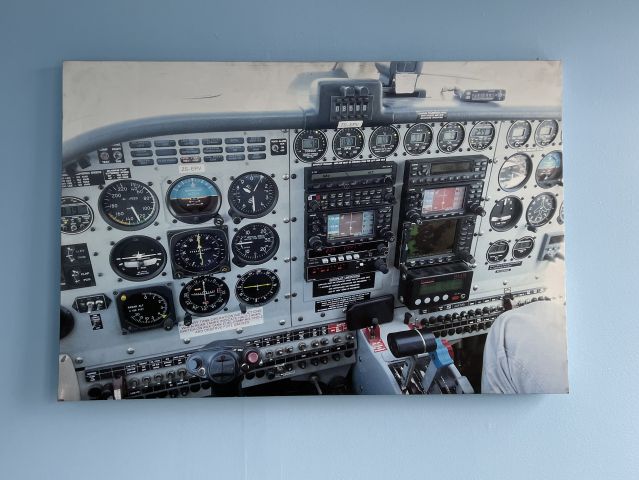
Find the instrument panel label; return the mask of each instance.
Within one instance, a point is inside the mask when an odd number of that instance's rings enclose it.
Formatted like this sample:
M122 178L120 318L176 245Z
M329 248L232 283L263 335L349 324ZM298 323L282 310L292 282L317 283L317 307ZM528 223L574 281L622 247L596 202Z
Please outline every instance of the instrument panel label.
M231 312L204 317L193 318L191 325L185 326L182 321L179 324L179 334L181 339L190 338L206 335L239 328L244 328L249 326L263 324L264 320L263 307L249 309L243 314L240 312Z
M418 120L445 120L447 117L447 112L445 111L428 111L424 112L418 112L417 115Z
M111 168L113 169L99 170L95 170L79 172L72 175L65 173L62 174L61 184L62 188L67 188L104 185L106 181L124 179L131 179L130 168Z
M366 272L368 273L355 274L331 278L313 282L313 297L318 297L337 294L357 290L372 288L374 287L375 273L373 272Z
M493 265L489 266L488 270L494 270L496 274L497 273L505 272L509 271L514 267L521 266L523 262L521 261L515 261L517 262L513 262Z
M200 163L186 163L178 165L178 170L179 174L188 174L205 173L205 165Z
M320 312L337 309L344 309L353 303L364 300L370 299L371 295L369 291L368 293L363 293L341 297L334 298L317 301L315 303L315 312Z
M338 124L337 128L339 129L350 128L360 128L363 124L363 120L346 120L344 121L339 121Z

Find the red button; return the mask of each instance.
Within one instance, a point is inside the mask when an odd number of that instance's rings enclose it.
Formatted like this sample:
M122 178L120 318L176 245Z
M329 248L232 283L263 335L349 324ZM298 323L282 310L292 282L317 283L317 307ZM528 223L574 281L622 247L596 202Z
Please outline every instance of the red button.
M253 364L258 362L259 360L259 355L256 351L252 351L248 353L247 358L247 362L251 363Z

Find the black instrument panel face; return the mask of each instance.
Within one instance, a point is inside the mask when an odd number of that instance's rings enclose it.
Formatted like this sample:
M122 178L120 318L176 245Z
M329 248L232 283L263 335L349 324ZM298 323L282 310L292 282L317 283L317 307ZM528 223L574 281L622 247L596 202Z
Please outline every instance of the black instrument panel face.
M133 180L119 180L106 186L102 192L99 203L101 216L112 227L123 230L140 230L151 224L159 214L159 200L153 189L141 182Z

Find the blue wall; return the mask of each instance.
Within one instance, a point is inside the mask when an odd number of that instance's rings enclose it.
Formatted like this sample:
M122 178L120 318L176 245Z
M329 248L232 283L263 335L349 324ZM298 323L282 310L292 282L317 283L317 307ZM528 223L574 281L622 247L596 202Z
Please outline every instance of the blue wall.
M0 477L8 479L196 478L253 479L452 478L526 479L549 478L638 478L637 360L638 314L630 304L638 284L631 272L638 267L634 237L639 233L635 183L639 162L628 143L637 141L639 66L639 3L608 1L559 2L542 0L522 2L477 1L433 2L308 2L238 1L215 4L211 1L35 1L1 0L0 7L0 137L2 236L0 361L2 366L0 405ZM318 398L56 403L58 215L56 207L61 143L61 62L65 60L502 60L539 58L565 61L565 167L567 206L570 396L431 398Z

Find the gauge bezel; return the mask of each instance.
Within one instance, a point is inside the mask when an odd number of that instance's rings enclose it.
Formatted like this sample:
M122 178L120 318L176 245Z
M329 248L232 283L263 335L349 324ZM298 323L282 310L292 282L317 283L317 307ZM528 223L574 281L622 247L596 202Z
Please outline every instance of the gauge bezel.
M331 144L334 155L338 158L342 160L352 160L362 153L365 143L365 136L361 128L350 127L348 128L338 129L335 134L332 140ZM354 132L353 136L355 136L356 140L356 146L357 148L355 153L351 156L343 156L338 154L338 150L342 147L336 147L336 141L349 131ZM359 140L359 146L357 143Z
M229 244L228 227L224 225L220 227L205 227L167 232L169 247L169 251L173 274L174 279L207 275L215 273L226 272L230 271L229 254ZM198 271L191 270L176 260L175 250L178 243L198 233L203 234L212 234L221 236L224 247L224 256L216 266L208 270Z
M400 133L394 126L390 125L381 125L374 129L370 135L368 141L368 145L370 153L374 156L378 158L386 158L392 156L394 152L396 152L400 142ZM376 146L373 142L373 139L377 137L381 131L386 129L390 130L390 135L395 141L389 145L393 146L389 153L381 154L375 151Z
M124 231L136 231L141 230L152 224L158 216L160 209L160 203L157 195L149 185L137 180L129 179L121 179L104 186L98 200L98 210L103 220L112 227ZM106 194L113 186L120 183L138 184L151 193L155 207L153 212L149 218L139 225L131 226L125 226L113 220L104 212L103 201Z
M505 159L503 164L501 166L497 175L497 178L500 189L505 192L514 192L522 188L529 180L532 174L533 168L533 163L531 158L527 153L517 152ZM502 185L501 176L502 169L503 169L507 162L511 161L514 158L520 156L524 157L526 161L526 175L524 179L517 186L510 188L506 188Z
M466 131L464 127L461 122L448 122L441 127L437 135L437 146L440 152L448 154L449 153L453 153L459 150L462 146L466 137ZM461 137L458 141L454 148L448 149L442 148L443 139L441 138L443 133L452 126L458 126L461 130Z
M211 179L201 175L187 175L178 178L172 182L166 193L165 200L168 211L172 216L183 223L192 224L200 224L209 221L217 215L222 205L223 199L222 192L218 185ZM203 180L216 189L219 197L219 202L215 211L208 212L201 214L180 214L176 212L171 204L170 196L172 191L181 183L191 178L195 178Z
M513 245L511 250L511 254L514 259L520 260L530 256L535 247L535 238L531 236L527 236L516 239ZM525 254L521 255L522 254L516 254L516 248L519 243L526 240L530 240L532 243L529 250L527 250Z
M326 155L328 148L328 140L326 134L322 130L316 129L306 129L297 133L293 143L293 151L296 158L300 161L304 163L311 163L315 162L319 160ZM298 154L298 150L303 151L300 144L298 149L298 143L302 138L303 134L310 132L314 134L319 134L320 140L320 149L317 150L322 152L310 159L305 158ZM323 148L321 147L323 142Z
M529 203L526 209L526 220L527 224L533 227L539 227L543 226L547 224L551 221L555 214L557 210L557 200L555 196L551 193L547 192L543 192L533 197ZM532 223L529 218L530 209L535 201L541 197L549 197L552 201L552 209L543 222L539 223L538 222Z
M276 228L264 222L253 222L245 225L239 229L234 235L230 245L231 252L235 258L245 265L260 265L272 259L278 252L280 245L280 238ZM265 258L258 261L248 259L238 254L236 248L236 240L241 236L243 231L252 227L262 228L264 227L268 228L274 237L274 242L273 247Z
M184 311L193 316L202 317L213 315L226 307L230 298L230 289L225 281L211 275L203 275L201 276L195 277L184 285L179 294L179 299L180 305ZM190 293L190 289L187 293L187 288L192 288L192 286L196 285L198 281L207 281L212 280L219 283L218 287L223 287L225 291L222 296L223 302L216 308L207 312L198 312L189 308L185 298Z
M523 204L520 198L516 196L512 195L507 196L503 197L497 201L495 203L488 215L489 215L489 220L490 228L494 231L500 232L504 232L510 230L516 226L519 221L520 221L524 211ZM502 227L496 228L493 224L491 219L493 211L500 202L502 202L509 198L514 199L519 206L519 210L518 215L511 220L506 227Z
M485 150L489 148L493 143L495 139L496 133L496 126L492 122L486 121L480 121L473 125L473 126L470 130L468 136L468 144L471 149L475 151L480 152ZM481 128L482 125L489 125L493 129L492 135L489 142L486 146L482 148L478 148L474 147L471 141L473 137L473 132L477 128Z
M404 149L408 155L416 156L421 155L427 151L431 147L433 139L433 130L428 124L424 123L416 123L407 129L404 135L403 142ZM409 141L414 129L423 128L424 126L427 133L429 139L428 142L420 142L413 143ZM416 151L410 151L408 145L415 145L420 143L425 144Z
M491 243L486 251L486 259L488 263L498 263L502 261L507 257L510 252L510 246L508 241L502 239ZM499 259L495 260L490 259L490 253L491 249L498 245L505 245L506 249L502 256Z
M68 232L63 230L61 225L61 233L67 235L77 235L85 232L90 229L93 224L95 219L95 215L93 209L88 202L78 197L74 196L62 196L61 201L60 208L64 207L63 202L66 200L73 200L86 206L89 212L90 220L86 227L80 230L73 232ZM61 214L61 220L65 217Z
M163 245L157 239L144 235L132 235L121 239L113 245L109 254L109 263L114 273L123 279L135 282L141 282L149 280L161 274L165 269L167 262L167 252ZM123 272L116 266L114 258L114 253L116 249L120 248L124 245L136 241L143 241L155 244L154 247L159 247L162 254L162 258L161 265L154 270L151 274L143 276L132 276Z
M115 297L118 315L123 334L162 328L169 330L174 326L176 317L173 299L173 291L167 286L147 286L142 288L129 289L118 292ZM156 321L154 324L146 326L131 322L125 315L125 311L122 298L123 295L145 294L143 293L152 293L158 295L163 298L167 305L167 316L160 321Z
M543 155L535 169L535 182L540 188L547 189L553 188L561 183L563 179L563 154L561 150L554 150ZM545 158L554 154L558 154L559 156L560 164L558 168L560 172L559 178L551 180L550 181L546 180L540 181L538 177L538 171L541 164Z
M276 271L263 268L257 268L249 271L240 276L237 281L235 287L235 295L238 300L239 301L249 306L254 307L262 306L274 300L277 296L281 287L281 281ZM247 300L248 297L244 298L239 294L240 290L249 278L262 273L266 273L270 276L276 277L277 285L275 291L271 291L270 297L262 301Z
M245 172L235 178L230 185L228 189L228 203L233 213L242 218L247 218L251 219L264 217L274 209L279 199L279 188L276 181L269 175L263 172L257 171L248 171L250 172ZM271 183L274 188L274 197L269 207L265 210L259 213L254 214L250 214L240 211L234 203L234 196L232 191L237 183L244 177L250 175L260 175L264 177L266 181Z
M536 145L541 147L545 147L553 143L557 137L559 130L559 124L556 120L552 119L541 120L535 131L534 136L534 140ZM538 142L539 135L539 131L543 125L548 123L552 123L555 128L554 134L550 140L546 142Z
M562 225L565 223L564 212L564 202L562 201L558 211L557 214L556 220L558 224Z
M509 147L515 149L521 148L522 146L526 145L530 138L532 134L532 127L531 123L527 120L517 120L512 123L507 132L506 141ZM528 133L525 139L519 144L511 143L511 134L514 128L523 124L528 129Z

